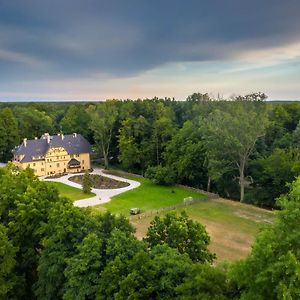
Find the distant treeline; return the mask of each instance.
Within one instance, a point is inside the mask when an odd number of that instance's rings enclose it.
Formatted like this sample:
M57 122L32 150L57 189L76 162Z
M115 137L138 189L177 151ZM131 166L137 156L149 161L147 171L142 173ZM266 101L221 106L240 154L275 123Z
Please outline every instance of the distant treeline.
M213 99L207 94L194 93L184 101L176 101L172 98L136 100L110 100L105 102L91 103L0 103L0 161L7 161L12 157L11 150L25 137L30 139L48 132L53 135L59 132L68 133L79 132L94 145L94 158L101 160L105 167L112 166L144 175L161 184L169 184L178 183L216 192L225 197L232 198L262 206L274 207L276 198L288 191L288 186L300 172L300 157L299 153L300 139L300 105L295 102L291 103L265 102L266 95L259 93L223 100Z

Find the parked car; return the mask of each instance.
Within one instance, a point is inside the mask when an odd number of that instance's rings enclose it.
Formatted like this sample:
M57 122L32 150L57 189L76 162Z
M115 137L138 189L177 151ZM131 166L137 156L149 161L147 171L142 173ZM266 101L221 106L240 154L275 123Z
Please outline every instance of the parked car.
M140 213L142 211L138 208L131 208L130 211L131 216L132 215L136 215Z

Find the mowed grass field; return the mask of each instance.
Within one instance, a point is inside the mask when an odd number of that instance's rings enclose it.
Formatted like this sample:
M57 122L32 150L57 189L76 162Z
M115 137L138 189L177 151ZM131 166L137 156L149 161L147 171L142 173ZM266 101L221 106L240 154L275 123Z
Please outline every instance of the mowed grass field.
M70 199L73 201L89 198L95 196L95 194L94 193L84 194L81 189L73 187L70 186L59 182L49 182L48 180L47 184L50 184L54 186L58 189L60 196L69 198Z
M182 208L174 210L179 213L185 209L191 218L205 225L211 239L210 250L217 254L218 262L226 260L237 260L246 257L251 249L251 245L260 228L273 222L274 218L273 212L253 206L219 198L221 199L208 200ZM142 185L135 189L113 197L111 202L103 205L99 205L92 208L94 213L106 211L109 211L115 214L122 214L128 217L129 209L133 207L139 207L143 212L173 205L182 202L185 197L191 196L195 198L206 198L203 194L179 187L169 187L159 186L146 179L132 176L126 176L127 178L139 181ZM137 215L129 219L136 229L136 236L140 239L144 237L150 224L155 215L139 219ZM162 217L165 213L160 214Z
M190 218L199 222L205 226L211 238L210 250L217 254L218 263L225 260L234 261L246 257L249 253L251 249L251 245L260 228L273 222L274 218L273 212L262 209L252 206L233 201L221 199L214 199L191 205L185 208ZM146 233L153 216L140 219L132 217L131 221L136 229L136 236L141 239ZM180 208L175 211L179 213L184 209ZM160 216L162 216L166 213L161 213Z
M122 214L129 217L129 212L130 208L140 208L142 212L183 203L183 199L190 196L196 199L201 199L206 197L202 194L183 187L174 187L160 186L153 183L149 180L144 178L127 176L129 177L126 178L138 181L142 184L139 187L113 197L111 201L103 205L99 205L93 208L96 210L103 211L109 211L115 214Z

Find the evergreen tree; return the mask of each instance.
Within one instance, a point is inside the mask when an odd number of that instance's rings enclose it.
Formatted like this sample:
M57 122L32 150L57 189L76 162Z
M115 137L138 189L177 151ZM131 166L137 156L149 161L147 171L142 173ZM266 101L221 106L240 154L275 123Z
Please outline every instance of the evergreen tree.
M82 189L83 193L88 194L91 192L93 183L92 184L92 180L90 174L86 171L83 177L82 185Z

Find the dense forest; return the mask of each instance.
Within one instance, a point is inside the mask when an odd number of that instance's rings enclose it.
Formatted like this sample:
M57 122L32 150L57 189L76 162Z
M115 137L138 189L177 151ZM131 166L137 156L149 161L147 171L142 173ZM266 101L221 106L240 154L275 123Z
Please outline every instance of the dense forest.
M12 155L11 151L24 137L33 138L47 132L52 134L77 132L83 134L93 145L93 159L107 168L114 167L145 175L157 183L167 185L178 183L216 192L224 196L258 205L278 208L275 222L263 228L255 240L250 254L246 259L233 263L216 263L216 255L209 250L210 238L204 226L189 218L184 211L180 215L173 212L153 219L143 240L136 239L133 227L125 217L104 213L96 213L92 209L75 207L71 200L61 197L55 187L35 177L31 168L18 172L11 163L0 170L0 299L186 299L300 299L299 265L300 233L299 227L300 211L300 177L296 179L299 173L300 104L266 103L264 94L258 93L228 100L212 99L206 94L193 94L183 103L171 99L131 100L121 101L113 100L102 103L52 103L0 104L0 151L1 161L8 161Z
M215 264L215 255L207 249L211 239L202 225L190 219L184 212L179 215L169 213L162 217L155 216L144 239L138 241L134 235L134 229L126 218L108 213L96 214L91 210L75 207L71 201L60 197L53 186L37 179L30 168L17 173L11 164L0 170L0 299L7 299L125 299L257 299L300 299L299 262L300 234L299 226L300 212L300 178L290 186L290 193L278 199L277 205L282 209L278 211L276 221L261 231L253 245L251 253L246 259L235 263Z
M94 146L93 160L107 167L115 167L128 171L144 175L161 184L169 184L178 183L215 192L226 198L231 198L265 207L275 207L276 198L288 191L288 186L300 173L300 159L299 155L300 137L300 105L296 103L274 103L265 101L266 96L261 93L234 97L230 99L215 99L206 94L194 93L184 101L177 101L173 99L115 100L97 103L0 103L0 161L7 162L12 156L11 150L25 138L33 138L47 132L54 134L59 132L68 133L78 132L87 138Z

